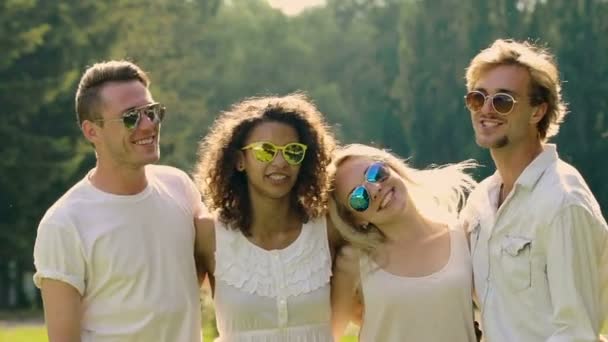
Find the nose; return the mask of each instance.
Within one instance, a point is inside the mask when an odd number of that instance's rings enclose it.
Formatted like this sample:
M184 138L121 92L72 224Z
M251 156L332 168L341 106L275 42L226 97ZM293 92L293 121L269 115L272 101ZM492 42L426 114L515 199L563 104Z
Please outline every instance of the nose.
M157 126L156 125L152 119L149 116L142 113L141 112L138 124L136 128L143 129L153 129Z
M493 105L492 104L493 98L486 96L484 100L484 103L482 107L481 108L480 112L484 114L490 113L494 111Z
M365 185L369 193L371 198L375 200L379 195L381 193L382 187L380 183L371 182L367 182L366 185Z
M284 158L283 153L282 155L281 151L277 151L277 154L272 161L272 163L275 167L282 168L288 166L288 164Z

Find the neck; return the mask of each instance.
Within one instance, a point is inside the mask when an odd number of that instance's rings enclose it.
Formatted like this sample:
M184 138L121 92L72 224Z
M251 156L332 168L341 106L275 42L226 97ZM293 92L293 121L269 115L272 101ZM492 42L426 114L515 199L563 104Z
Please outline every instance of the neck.
M512 189L516 180L526 168L543 150L540 140L535 140L535 141L525 145L513 147L506 147L494 149L491 150L491 156L502 179L503 183L503 190L504 194L508 194Z
M301 222L291 206L291 202L288 197L281 199L275 199L259 196L251 197L252 216L251 235L260 237L269 236L292 229L296 224L300 226Z
M121 168L113 167L101 162L98 160L95 168L89 178L92 184L97 188L105 192L118 195L133 195L139 193L145 189L148 183L145 170L145 167L135 168L131 169L127 168Z
M427 236L434 234L439 228L446 225L432 221L422 216L416 208L409 205L405 212L393 222L378 227L385 235L389 243L393 243L403 241L409 241L422 239Z

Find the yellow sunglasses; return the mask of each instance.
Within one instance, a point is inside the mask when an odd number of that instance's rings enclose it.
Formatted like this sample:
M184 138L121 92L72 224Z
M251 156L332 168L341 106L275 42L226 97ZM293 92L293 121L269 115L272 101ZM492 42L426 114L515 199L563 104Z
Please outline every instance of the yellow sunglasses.
M261 162L268 163L274 159L280 150L283 157L288 164L293 165L298 165L303 161L307 148L306 144L296 143L291 143L281 146L276 145L270 142L260 141L258 142L254 142L242 148L242 150L246 150L251 149L256 159Z

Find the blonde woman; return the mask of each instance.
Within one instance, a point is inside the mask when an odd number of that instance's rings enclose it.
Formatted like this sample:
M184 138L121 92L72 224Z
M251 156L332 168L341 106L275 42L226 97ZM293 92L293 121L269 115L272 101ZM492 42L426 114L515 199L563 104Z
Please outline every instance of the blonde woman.
M330 218L351 246L342 248L336 262L332 287L332 304L334 339L338 339L349 321L361 322L360 341L456 341L471 342L476 341L473 318L472 297L472 271L470 256L464 232L455 225L458 211L466 194L476 183L464 170L475 165L469 162L426 170L414 170L396 156L384 150L358 144L344 147L337 151L330 167L334 185L330 203Z

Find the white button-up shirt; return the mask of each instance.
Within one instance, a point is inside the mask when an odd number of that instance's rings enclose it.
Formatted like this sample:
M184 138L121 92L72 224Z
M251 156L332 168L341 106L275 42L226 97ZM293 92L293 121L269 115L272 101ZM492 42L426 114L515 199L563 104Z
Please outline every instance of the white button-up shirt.
M489 342L580 341L597 341L599 331L608 332L608 227L597 202L578 171L558 158L555 145L546 144L544 150L523 172L516 181L512 190L498 210L498 199L502 181L498 172L484 180L471 195L461 217L469 229L474 273L474 283L481 312L485 340Z

